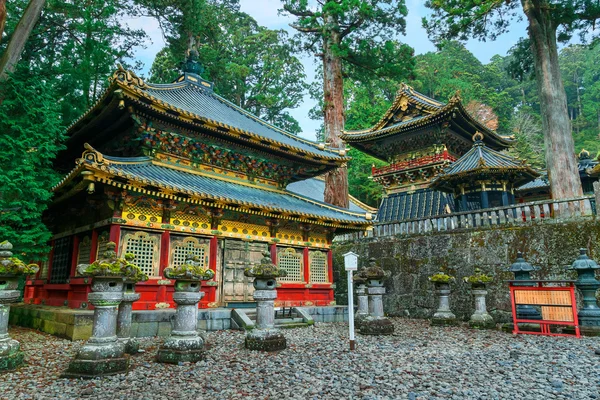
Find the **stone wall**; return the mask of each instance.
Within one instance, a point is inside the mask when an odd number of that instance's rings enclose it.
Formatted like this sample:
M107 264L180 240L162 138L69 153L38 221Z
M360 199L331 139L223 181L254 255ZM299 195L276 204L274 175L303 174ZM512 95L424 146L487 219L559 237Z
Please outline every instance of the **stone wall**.
M417 318L429 318L437 306L433 293L433 285L426 279L441 268L457 278L451 297L451 306L458 318L468 319L475 307L468 286L461 279L472 274L475 267L481 268L484 272L495 276L495 281L489 286L488 309L497 322L509 322L511 308L507 280L513 279L513 274L506 271L515 259L518 250L523 251L526 260L542 270L533 273L534 279L575 279L576 275L564 268L576 259L580 247L589 248L591 258L600 258L600 223L593 220L584 220L577 222L547 222L521 226L490 229L468 230L382 238L367 238L352 242L337 243L334 248L334 270L339 278L336 284L336 300L338 304L347 304L347 284L342 255L348 251L354 251L360 255L359 268L366 265L370 257L375 257L383 268L393 274L386 284L387 294L384 298L385 312L393 316L407 316Z

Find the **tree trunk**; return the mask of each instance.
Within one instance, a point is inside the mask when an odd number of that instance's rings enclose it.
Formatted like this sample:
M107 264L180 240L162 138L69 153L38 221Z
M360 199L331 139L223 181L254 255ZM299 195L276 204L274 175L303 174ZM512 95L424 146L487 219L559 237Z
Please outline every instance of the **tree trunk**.
M580 134L580 125L576 120L582 121L580 117L583 115L582 103L580 89L579 79L577 71L575 71L575 79L576 91L578 106L578 112L576 118L574 119L576 122L576 130L577 134Z
M6 49L0 61L0 81L6 79L7 74L13 72L17 63L20 58L26 43L32 31L40 16L46 0L30 0L30 1L13 33Z
M577 197L583 194L579 175L567 106L566 94L559 69L558 54L556 39L556 27L553 23L548 12L547 1L525 0L520 0L529 23L528 30L532 46L539 97L546 149L546 162L550 184L552 199L560 199Z
M0 44L2 41L7 14L6 13L6 0L0 0Z
M332 16L325 17L327 34L323 42L323 65L324 113L324 135L326 143L333 148L345 150L345 146L340 137L344 124L342 61L340 57L335 54L335 48L340 42L339 26ZM324 198L325 202L348 209L349 202L347 166L345 165L326 174Z

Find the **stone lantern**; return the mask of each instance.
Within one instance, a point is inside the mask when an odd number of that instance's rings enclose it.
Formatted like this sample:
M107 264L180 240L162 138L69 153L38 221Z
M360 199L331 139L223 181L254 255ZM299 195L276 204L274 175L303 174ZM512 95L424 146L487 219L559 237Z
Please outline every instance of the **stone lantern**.
M184 264L176 267L169 267L164 270L164 277L176 280L174 290L173 300L177 305L173 329L170 335L159 349L156 361L165 363L196 362L204 359L204 339L197 333L198 304L204 295L200 290L202 281L214 278L214 271L203 267L198 257L189 253Z
M370 258L369 263L369 267L361 272L361 276L365 278L368 287L367 291L369 296L369 314L362 322L360 328L360 333L367 335L391 335L394 331L394 326L392 322L384 316L382 297L385 292L383 285L383 280L389 276L381 267L377 266L375 258Z
M129 274L143 274L139 268L127 260L118 258L115 250L117 245L113 242L109 242L102 258L91 264L81 264L77 268L81 276L92 276L91 293L88 294L88 300L94 307L94 317L91 337L81 348L63 376L69 378L89 378L127 372L129 361L128 357L124 352L125 344L117 339L117 321L118 307L123 298L123 285Z
M358 309L355 315L355 327L360 328L365 319L369 316L369 307L367 289L367 278L365 274L364 275L362 270L352 278L355 285L357 295L358 303Z
M517 252L517 258L514 263L510 266L509 271L514 273L514 280L525 280L523 281L531 280L531 272L540 269L526 262L523 256L522 252ZM518 319L540 320L543 318L537 309L530 305L516 305L516 310ZM515 282L515 286L532 286L535 284L527 283L520 284Z
M595 273L600 267L596 262L588 257L586 249L581 248L579 256L568 269L574 270L578 273L578 278L575 285L581 293L583 298L583 308L579 311L578 316L580 326L591 328L595 330L600 330L600 312L595 295L598 288L600 288L600 283L595 277Z
M479 268L475 268L473 275L464 278L464 281L471 284L471 291L475 299L475 311L472 315L469 321L469 326L476 329L491 329L496 327L495 322L492 317L488 314L486 306L486 297L487 293L486 284L492 281L492 277L483 273Z
M23 363L24 355L20 348L20 343L9 336L8 331L8 325L10 308L10 304L18 301L21 293L17 290L19 277L23 275L29 275L37 273L39 269L36 264L25 265L22 261L15 257L11 251L13 247L11 243L5 241L0 244L0 371L15 369Z
M287 272L273 264L269 252L263 252L263 257L261 263L245 270L244 275L248 277L254 277L254 299L257 303L257 307L256 328L246 333L245 347L251 350L270 351L282 350L286 348L286 339L282 333L274 327L274 301L277 296L277 292L276 287L277 283L276 278L287 276Z
M117 323L117 337L125 346L125 352L128 354L137 354L139 349L139 344L136 339L130 336L132 321L132 306L134 302L140 299L140 294L135 292L135 283L148 280L148 276L137 269L131 267L131 263L134 259L135 255L128 253L123 258L129 263L125 267L126 276L123 287L123 298L118 308Z
M439 300L439 305L431 320L431 325L456 325L457 323L456 316L451 312L449 301L449 296L451 292L450 286L450 282L454 282L455 278L441 271L429 277L429 280L435 284L435 290Z

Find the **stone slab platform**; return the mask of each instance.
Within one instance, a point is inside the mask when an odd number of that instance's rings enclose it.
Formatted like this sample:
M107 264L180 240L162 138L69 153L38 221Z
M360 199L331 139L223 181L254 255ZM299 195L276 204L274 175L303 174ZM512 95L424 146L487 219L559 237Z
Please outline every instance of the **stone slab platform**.
M11 306L9 324L30 328L71 340L86 340L92 335L93 311L41 305L16 304ZM175 314L175 309L162 309L160 310L151 310L133 311L131 337L138 337L169 336ZM198 329L209 331L231 329L231 317L232 309L226 308L214 308L212 309L199 309L198 314ZM315 322L343 322L348 320L347 307L343 306L330 306L326 307L301 307L312 316Z

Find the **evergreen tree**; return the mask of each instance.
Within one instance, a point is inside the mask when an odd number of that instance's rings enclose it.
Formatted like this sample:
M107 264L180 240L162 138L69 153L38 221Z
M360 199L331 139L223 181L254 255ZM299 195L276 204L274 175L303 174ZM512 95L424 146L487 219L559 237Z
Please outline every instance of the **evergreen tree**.
M585 0L507 0L503 1L491 0L427 0L426 5L433 9L433 16L423 21L430 36L437 41L454 38L463 39L473 37L483 40L489 39L494 40L502 33L507 32L511 21L524 15L528 22L529 45L533 56L533 63L540 101L542 121L546 148L546 159L553 198L557 199L574 197L582 195L582 189L574 153L574 143L571 134L571 125L567 110L567 101L564 86L560 74L557 41L567 42L575 32L586 33L594 30L597 21L600 17L600 5L596 2Z
M41 221L41 216L51 197L50 188L58 182L58 175L52 170L52 161L61 147L63 127L58 107L49 85L41 80L29 79L28 70L19 67L16 73L7 77L0 85L4 100L0 106L0 140L2 147L0 154L0 218L0 239L10 241L15 247L15 253L28 262L45 259L49 248L47 244L52 235Z
M325 140L330 147L338 149L345 148L339 136L344 128L344 73L373 77L382 76L403 76L413 68L408 56L413 55L409 46L397 46L390 38L405 31L405 17L408 13L403 0L325 0L311 6L306 0L282 0L283 6L282 13L296 17L293 27L300 32L299 37L303 44L303 49L320 57L322 61L324 134ZM348 207L348 175L346 166L327 173L324 198L326 202L343 207Z

